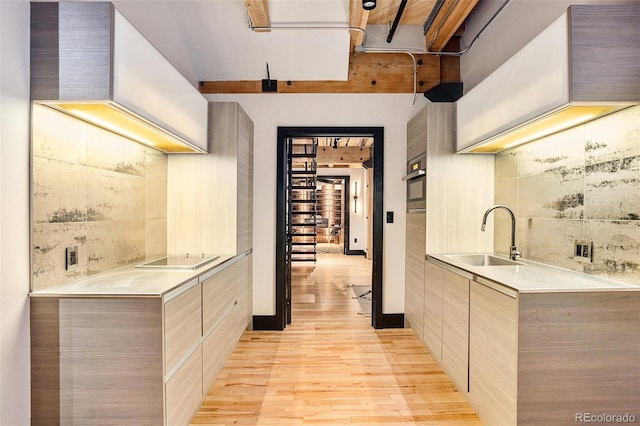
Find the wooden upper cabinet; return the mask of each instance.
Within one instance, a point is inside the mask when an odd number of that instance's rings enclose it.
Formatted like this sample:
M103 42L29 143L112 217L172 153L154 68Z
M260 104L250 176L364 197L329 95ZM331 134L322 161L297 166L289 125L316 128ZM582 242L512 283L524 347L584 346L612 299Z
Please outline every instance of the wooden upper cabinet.
M209 125L208 138L209 153L183 156L170 156L168 163L168 226L167 247L169 253L200 253L233 255L243 253L252 247L253 207L253 122L237 103L233 102L209 103L208 116Z
M407 123L407 162L426 152L427 146L427 114L428 107L425 106Z
M224 211L219 211L221 219L231 228L226 231L235 249L228 254L240 254L252 248L253 182L253 122L237 102L209 103L209 144L210 154L219 161L217 162L220 191L227 194Z

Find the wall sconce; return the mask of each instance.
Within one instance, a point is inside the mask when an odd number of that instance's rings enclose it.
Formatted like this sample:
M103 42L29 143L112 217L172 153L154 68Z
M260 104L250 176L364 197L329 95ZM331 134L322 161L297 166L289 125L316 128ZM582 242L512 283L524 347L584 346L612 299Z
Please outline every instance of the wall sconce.
M354 203L354 213L358 214L357 213L357 209L358 191L358 183L357 180L354 184L354 197L353 195Z

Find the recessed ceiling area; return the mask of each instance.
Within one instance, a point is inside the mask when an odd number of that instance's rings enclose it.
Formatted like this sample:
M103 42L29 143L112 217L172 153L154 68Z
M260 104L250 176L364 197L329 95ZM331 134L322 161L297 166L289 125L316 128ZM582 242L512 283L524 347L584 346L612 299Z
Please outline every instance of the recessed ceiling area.
M204 93L262 93L261 81L267 78L267 62L269 66L269 77L277 82L277 93L404 93L423 92L443 82L459 82L459 58L425 54L409 55L403 52L377 53L376 48L387 48L417 50L457 50L465 20L479 0L442 1L428 0L378 0L378 6L372 11L362 10L362 0L323 0L316 2L305 0L172 0L147 1L113 0L115 7L190 81ZM249 16L258 8L267 18L271 31L253 31ZM329 26L343 29L274 29L283 26ZM399 15L398 25L391 43L385 42L391 27ZM425 35L423 25L432 17L432 24ZM355 46L365 46L372 51L356 51ZM443 5L433 17L437 3ZM349 31L346 27L358 28L365 31L353 30Z
M192 1L140 1L114 0L114 6L191 81L222 81L259 80L267 78L266 64L269 63L271 78L281 80L345 80L348 74L349 54L349 31L287 30L264 32L255 32L250 28L247 11L243 2L239 0ZM313 7L313 2L286 0L270 0L269 4L274 24L300 24L317 22L314 17L328 23L346 25L348 21L346 0L333 0L318 2L322 5Z

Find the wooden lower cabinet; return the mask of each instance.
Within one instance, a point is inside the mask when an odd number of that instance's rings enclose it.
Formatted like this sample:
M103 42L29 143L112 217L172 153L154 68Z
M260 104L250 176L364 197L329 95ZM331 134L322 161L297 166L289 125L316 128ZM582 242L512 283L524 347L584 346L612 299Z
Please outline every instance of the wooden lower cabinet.
M202 333L202 317L201 308L202 304L201 285L196 277L192 282L185 284L175 292L170 293L171 299L165 298L163 319L164 345L165 368L164 375L168 374L182 359L188 353L199 344Z
M227 302L220 307L211 297L203 298L203 313L214 310L218 313L216 317L208 316L208 321L202 323L208 327L203 327L204 333L202 347L203 354L202 373L202 396L206 395L231 355L238 341L251 321L252 316L251 287L252 255L248 255L230 267L203 283L203 296L206 288L218 290L217 296Z
M443 316L443 273L444 269L430 262L425 262L425 277L424 300L424 343L434 359L440 364L442 360L442 332L443 326L442 322Z
M442 335L442 356L441 365L452 381L461 392L465 393L468 389L469 345L469 279L444 269L443 274L443 293L442 322L443 326Z
M519 292L507 286L461 271L457 273L427 261L425 265L425 344L443 369L487 426L540 425L574 425L583 416L595 413L640 419L640 291L573 291Z
M419 339L423 341L424 335L423 331L424 311L424 290L425 286L424 269L425 231L426 217L425 213L408 213L406 219L406 231L405 272L406 276L405 283L405 319L408 325L414 332Z
M196 279L177 288L162 297L31 297L31 333L32 425L64 424L119 425L163 425L176 426L188 424L235 347L243 332L251 324L251 255L245 254L207 275L210 280ZM203 326L206 317L206 331Z
M469 279L427 261L425 265L425 344L434 358L440 365L461 392L466 393L468 388L468 341L469 307Z
M162 323L162 304L160 298L61 298L43 297L30 300L31 330L31 424L36 425L160 425L164 423Z
M516 290L493 288L472 280L470 296L469 343L469 400L483 421L488 425L515 425L517 417L517 321L518 311Z
M202 346L198 346L195 350L179 368L176 372L165 384L165 395L166 425L187 425L200 406L203 396L202 385L203 377L202 373L203 359L203 353Z

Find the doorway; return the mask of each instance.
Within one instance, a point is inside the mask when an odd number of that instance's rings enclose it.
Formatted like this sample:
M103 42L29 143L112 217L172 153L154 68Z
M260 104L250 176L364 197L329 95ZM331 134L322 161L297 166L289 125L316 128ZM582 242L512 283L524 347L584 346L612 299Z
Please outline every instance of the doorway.
M371 256L372 262L371 285L372 289L371 300L372 305L371 325L375 328L385 328L385 319L382 312L383 234L383 185L384 145L383 128L379 127L278 127L277 176L276 255L276 310L273 328L282 330L295 319L291 317L291 243L288 222L291 218L288 202L288 188L291 168L289 151L293 139L307 138L312 140L317 138L360 137L372 138L372 160L370 164L373 170L372 195L372 245ZM313 172L313 165L303 167L305 172ZM392 326L393 319L387 317L388 326Z
M317 229L317 249L318 253L330 253L353 254L349 247L350 235L350 176L346 175L333 175L319 174L317 177L317 211L326 226L322 226Z

